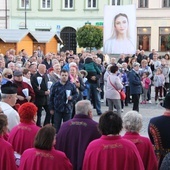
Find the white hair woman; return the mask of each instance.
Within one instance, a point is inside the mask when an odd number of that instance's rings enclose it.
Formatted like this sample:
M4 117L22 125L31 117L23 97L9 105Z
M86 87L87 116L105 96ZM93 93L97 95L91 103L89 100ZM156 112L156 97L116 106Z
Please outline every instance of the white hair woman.
M126 113L123 118L123 125L126 131L125 135L123 137L133 142L136 146L138 150L144 165L145 169L146 170L157 170L158 168L158 164L155 153L154 152L152 145L150 141L147 137L141 136L139 133L142 127L142 115L140 114L136 111L130 111Z
M9 81L12 81L13 75L13 73L11 69L9 68L4 68L3 72L2 73L2 80L1 84L5 84Z

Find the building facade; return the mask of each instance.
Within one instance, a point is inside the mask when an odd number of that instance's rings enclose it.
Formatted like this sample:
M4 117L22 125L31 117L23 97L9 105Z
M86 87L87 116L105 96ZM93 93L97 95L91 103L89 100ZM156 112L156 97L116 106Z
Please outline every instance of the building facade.
M8 0L1 0L0 9L0 29L7 29L9 26L9 7L10 9L9 5Z
M137 19L136 17L137 41L137 47L142 44L144 51L150 51L154 48L156 50L161 52L165 52L169 50L167 47L167 38L170 33L170 0L35 0L10 0L10 22L9 29L28 29L34 31L38 30L41 31L51 31L55 32L60 36L64 43L63 50L74 50L74 52L78 51L76 40L76 30L86 24L90 24L94 25L103 26L103 10L105 5L121 5L136 4L136 11Z

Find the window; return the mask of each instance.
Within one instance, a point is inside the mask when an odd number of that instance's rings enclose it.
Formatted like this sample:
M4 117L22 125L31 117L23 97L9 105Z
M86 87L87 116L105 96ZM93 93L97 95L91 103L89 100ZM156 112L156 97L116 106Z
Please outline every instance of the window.
M19 8L24 9L25 9L25 2L26 4L26 8L29 9L30 7L30 0L20 0L19 3L20 1Z
M63 8L66 9L73 9L73 0L64 0L63 3Z
M139 0L139 4L138 7L141 8L148 8L148 0Z
M51 0L41 0L41 9L51 9Z
M110 0L110 5L120 5L120 0Z
M163 0L163 7L170 7L170 0Z
M86 6L88 9L92 9L97 8L97 0L87 0L86 2Z
M149 27L139 27L141 28L137 28L137 44L138 48L140 44L141 46L142 44L143 50L148 51L150 51L150 46L151 32L151 28Z
M168 41L170 34L170 27L163 27L159 28L159 51L169 51L170 49L169 47L168 49L167 43L168 45Z

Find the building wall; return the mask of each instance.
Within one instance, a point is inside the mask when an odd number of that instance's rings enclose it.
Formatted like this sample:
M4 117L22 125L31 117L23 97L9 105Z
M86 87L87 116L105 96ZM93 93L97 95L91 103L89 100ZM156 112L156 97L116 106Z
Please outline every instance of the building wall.
M6 52L7 51L11 48L16 50L16 43L4 43L2 40L0 43L0 53L5 54Z
M0 29L8 28L9 26L9 18L10 12L9 14L10 11L9 10L10 6L9 8L9 3L8 2L10 1L6 0L1 0L0 3ZM6 5L7 2L7 7ZM6 12L7 10L7 14Z
M49 41L51 42L46 43L45 54L48 52L58 53L57 52L57 41L55 37L54 37Z
M72 27L77 30L78 28L83 26L88 20L92 25L96 25L98 21L98 23L103 23L103 11L104 5L109 5L109 0L98 0L97 9L93 10L89 10L85 9L86 3L85 5L85 0L74 0L75 4L73 10L67 10L63 9L62 4L62 0L52 0L52 10L40 10L40 0L30 0L31 2L30 9L27 10L27 25L29 30L42 29L46 29L50 30L54 32L60 32L63 28L68 27ZM148 0L148 8L138 8L139 4L138 5L139 0L121 0L121 4L127 5L128 4L136 4L136 12L137 18L136 27L139 28L139 27L146 28L148 27L151 28L150 37L150 44L149 51L154 48L158 51L160 47L159 32L159 27L170 27L170 15L169 8L162 8L163 0ZM15 1L11 1L11 23L10 28L15 29L20 28L24 26L25 18L24 9L18 9L18 5Z
M20 50L24 49L28 52L27 53L29 56L32 55L33 49L33 40L28 36L30 35L28 35L24 37L21 41L17 43L16 52L18 55L19 51L22 51Z

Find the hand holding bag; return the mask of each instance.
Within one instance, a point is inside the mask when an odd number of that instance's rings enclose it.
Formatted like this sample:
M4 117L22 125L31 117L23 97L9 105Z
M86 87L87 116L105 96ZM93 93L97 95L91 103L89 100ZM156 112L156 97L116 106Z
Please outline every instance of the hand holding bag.
M126 99L126 95L123 90L120 90L120 91L116 89L112 82L111 81L109 76L110 85L111 84L114 88L114 89L118 91L120 95L121 100L125 100Z

